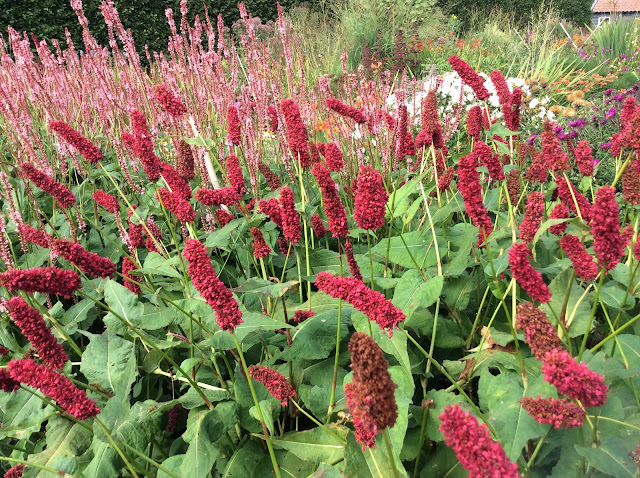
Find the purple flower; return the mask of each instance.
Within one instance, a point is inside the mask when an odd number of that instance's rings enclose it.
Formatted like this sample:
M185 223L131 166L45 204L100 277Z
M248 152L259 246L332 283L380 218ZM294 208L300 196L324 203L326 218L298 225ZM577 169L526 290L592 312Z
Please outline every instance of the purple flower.
M611 147L611 143L609 142L605 142L600 145L600 149L607 149Z
M611 88L607 89L604 93L604 96L608 96L607 97L612 95L614 90Z
M613 118L615 115L617 111L615 107L611 107L608 111L606 117L609 118Z
M569 127L574 128L579 128L580 130L584 128L586 120L584 118L580 118L576 120L569 124Z
M578 135L578 131L576 130L572 130L569 134L568 136L573 139L574 137L575 139Z
M625 98L623 94L622 95L621 93L616 95L612 98L616 101L624 101Z

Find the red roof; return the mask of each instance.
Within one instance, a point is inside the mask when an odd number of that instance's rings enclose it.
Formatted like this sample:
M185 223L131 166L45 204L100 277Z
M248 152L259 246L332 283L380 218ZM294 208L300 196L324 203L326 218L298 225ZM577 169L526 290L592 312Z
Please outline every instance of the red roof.
M593 13L606 13L615 12L619 13L626 12L640 12L640 0L595 0L592 9Z

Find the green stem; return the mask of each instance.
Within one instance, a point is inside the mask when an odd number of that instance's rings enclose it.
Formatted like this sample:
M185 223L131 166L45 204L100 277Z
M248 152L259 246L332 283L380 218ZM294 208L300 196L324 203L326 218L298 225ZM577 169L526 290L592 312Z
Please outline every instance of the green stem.
M131 474L135 478L139 477L134 470L123 451L119 448L113 439L110 433L104 424L100 420L96 418L95 422L104 434L111 445L122 459Z
M598 286L595 292L595 297L587 328L585 330L582 343L577 357L577 361L580 362L582 356L585 350L588 339L593 323L597 306L599 301L599 297L600 291L603 285L605 274L606 276L606 269L603 268L600 272L600 276Z
M395 460L391 443L388 434L388 430L386 427L382 432L383 439L385 444L385 446L391 466L394 478L400 478L400 474L396 466Z

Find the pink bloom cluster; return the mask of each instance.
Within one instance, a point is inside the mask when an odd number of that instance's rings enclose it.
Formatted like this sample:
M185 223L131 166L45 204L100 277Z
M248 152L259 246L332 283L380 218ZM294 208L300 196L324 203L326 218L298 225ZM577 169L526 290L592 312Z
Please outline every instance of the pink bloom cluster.
M322 163L315 163L312 168L312 172L322 193L324 204L325 213L328 219L328 223L329 229L332 233L333 237L344 237L348 235L348 222L345 208L341 201L335 184L331 178L330 173Z
M306 320L315 315L316 315L316 313L310 310L296 310L294 313L293 321L296 323L300 323Z
M559 172L570 169L568 155L564 151L554 131L554 124L549 120L545 120L543 124L541 162L554 171Z
M354 205L354 218L358 226L363 229L370 230L375 230L383 226L385 222L386 205L388 200L388 195L384 186L381 174L369 165L363 165L360 170L357 181L357 190Z
M538 360L542 360L547 353L553 350L562 349L563 346L554 328L549 321L544 311L540 310L532 302L526 302L518 305L517 310L517 328L523 330L525 342L529 345L533 354Z
M93 194L93 198L95 202L104 208L109 212L116 214L119 212L120 206L116 198L113 196L101 190L98 190Z
M569 218L569 210L566 205L562 201L553 207L551 212L549 216L550 219L564 219ZM564 223L557 224L550 227L549 229L551 233L558 236L563 233L566 229L568 225L565 221Z
M231 332L242 322L242 314L231 292L218 277L211 263L209 255L205 246L195 239L188 239L183 252L185 259L189 262L188 271L194 286L200 293L207 303L215 312L216 316L216 320L221 329Z
M475 226L479 228L478 246L481 246L492 232L493 226L483 202L482 195L482 191L479 174L477 170L478 164L478 158L475 152L472 151L469 155L460 157L458 164L458 188L463 198L465 206L465 210Z
M478 159L481 164L487 167L490 177L495 180L504 180L506 177L504 173L502 165L498 157L484 141L475 141L473 148L473 153L476 154Z
M285 186L280 191L280 200L282 216L282 228L285 239L293 244L297 244L301 235L301 226L299 214L295 208L295 201L293 193L289 187Z
M43 362L55 369L61 369L68 360L68 357L62 345L57 343L56 339L48 327L39 311L29 306L23 298L15 296L11 298L8 302L9 315L12 320L21 330L23 334L31 343Z
M184 115L187 111L186 107L179 98L172 93L165 84L161 84L154 87L154 95L164 110L172 116L177 117Z
M615 189L609 186L602 186L597 190L593 211L591 226L591 230L594 240L593 245L596 256L601 266L606 267L607 271L614 269L624 253L628 240L620 231L620 227L619 210L615 195Z
M234 155L229 155L226 160L226 172L232 187L234 187L240 195L246 191L244 178L241 166L238 157Z
M159 188L157 192L157 196L165 208L171 212L182 222L192 222L196 220L196 215L190 203L178 194L165 188Z
M461 59L455 55L451 55L448 60L453 70L457 72L463 82L473 90L477 98L482 101L488 99L490 95L489 91L485 88L483 79L474 69Z
M53 240L52 236L45 232L32 227L26 224L22 223L17 226L20 235L23 241L33 243L38 245L44 248L49 248Z
M324 152L322 153L325 158L327 166L331 171L340 171L345 167L344 158L342 152L336 143L332 141L326 144L324 148Z
M471 107L468 113L467 120L467 132L468 136L477 140L479 139L484 127L483 117L484 113L482 107L476 105Z
M585 222L589 222L593 216L592 205L584 195L578 191L572 183L560 175L556 180L558 196L567 207L577 215L578 213L576 208L576 204L580 211L580 213Z
M580 427L586 418L586 412L577 404L566 399L545 398L537 397L538 398L525 397L520 400L522 406L537 422L553 425L554 429Z
M134 133L123 132L121 136L123 141L133 152L140 161L148 177L149 181L155 182L159 180L161 175L161 168L160 161L154 152L150 134L147 125L146 119L141 112L134 110L131 114L131 122Z
M99 414L100 409L96 407L96 403L87 396L85 392L79 389L65 376L44 365L39 365L34 360L12 360L7 364L12 378L17 381L38 389L45 395L54 400L65 411L79 420L83 420Z
M341 101L334 98L328 98L325 102L326 106L341 115L352 119L356 122L362 124L366 123L367 120L362 111L356 108L347 105Z
M253 245L254 251L253 253L254 257L258 259L267 257L271 253L271 249L264 239L262 232L257 227L251 227L250 231L253 237Z
M61 257L75 265L84 272L95 277L107 278L113 276L115 272L116 266L110 259L88 251L79 244L65 239L59 238L53 240L53 251Z
M308 134L302 120L298 106L293 99L286 99L281 102L281 106L285 120L288 144L295 161L299 160L301 167L305 168L310 166L311 162L308 150Z
M591 281L595 280L598 274L598 266L593 260L592 256L588 253L585 247L577 236L566 234L560 239L559 243L562 249L567 255L571 261L575 270L576 275L583 280Z
M277 371L265 366L254 365L254 366L249 367L249 376L263 384L271 394L273 396L280 401L283 407L287 405L287 400L296 398L296 394L295 390L285 377Z
M566 395L570 398L580 400L585 407L593 407L603 405L606 401L608 388L605 384L602 376L591 370L583 363L578 363L564 350L554 349L546 354L543 360L542 370L545 380L556 387L559 393Z
M493 441L485 424L479 425L477 419L457 405L448 405L440 416L441 423L439 429L444 435L446 444L453 449L461 465L468 470L470 478L520 478L517 465L510 461L500 443Z
M38 170L32 165L24 161L20 166L24 176L31 180L36 186L49 194L60 203L61 207L68 208L75 204L76 200L74 195L68 187L56 181L50 176Z
M551 294L548 287L544 282L541 273L531 266L529 261L532 256L531 251L525 243L517 242L510 247L509 252L509 263L512 274L517 283L535 300L545 303L551 299Z
M324 226L323 222L319 214L315 213L312 216L311 221L314 234L316 237L321 238L325 236L326 234L326 230Z
M588 140L582 140L577 143L577 145L574 151L575 153L574 157L579 169L580 173L584 176L589 176L593 175L594 169L594 161L592 155L592 150Z
M282 214L282 209L280 204L276 198L271 198L267 200L259 200L259 206L260 210L265 214L270 217L271 221L275 223L278 227L282 229L283 225Z
M16 269L8 270L0 274L0 285L4 286L11 292L18 290L30 293L39 292L57 295L68 298L72 297L73 293L81 287L81 283L80 278L76 272L72 270L65 270L55 267L42 267L40 268L28 269L24 270Z
M227 118L229 131L228 136L230 141L235 147L241 143L241 129L239 115L238 111L235 105L230 105L227 110Z
M191 199L192 195L192 191L188 182L180 176L180 174L169 164L165 162L161 162L161 170L162 176L172 192L187 201Z
M368 288L362 281L355 278L339 277L323 271L318 274L314 284L322 291L335 298L340 298L350 303L353 307L362 312L375 322L391 336L392 334L392 328L396 326L405 319L405 315L400 309L396 307L381 293Z
M237 204L240 199L236 188L229 186L231 187L227 187L216 189L200 189L196 191L196 199L201 203L207 206L218 206L223 205L231 206Z
M140 282L140 277L134 276L131 275L131 271L137 269L137 267L128 257L124 257L122 265L122 274L124 278L124 284L132 293L136 294L140 294L141 290L139 285L135 282Z
M534 239L535 235L539 228L542 220L544 217L545 207L544 194L540 192L532 192L527 199L525 214L524 218L519 228L519 238L529 243Z
M93 144L85 137L72 128L66 123L62 121L51 121L48 126L84 156L86 160L92 163L96 163L103 159L103 155L98 147Z

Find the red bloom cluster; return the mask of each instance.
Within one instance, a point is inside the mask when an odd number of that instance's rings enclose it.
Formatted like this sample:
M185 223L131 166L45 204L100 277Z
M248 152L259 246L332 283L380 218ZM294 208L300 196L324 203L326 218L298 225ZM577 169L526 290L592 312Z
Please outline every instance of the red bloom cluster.
M1 390L7 393L11 393L17 391L20 387L20 383L12 378L8 370L4 368L0 368L0 390Z
M522 92L519 88L515 88L508 101L502 105L502 109L505 122L508 129L515 132L520 130L520 111L522 100Z
M498 157L484 141L475 141L473 148L473 152L477 157L480 163L487 167L490 177L495 180L504 180L506 176L505 176L502 165Z
M38 170L29 163L23 162L20 166L24 176L31 180L36 186L49 194L61 204L64 208L68 208L74 205L76 200L74 195L69 188L53 179L53 178Z
M483 79L476 71L460 58L455 55L451 55L448 60L453 70L456 71L464 83L472 89L479 100L487 100L490 96L489 91L485 88Z
M169 164L165 162L161 162L161 170L163 178L173 193L178 195L188 202L192 196L192 191L190 186L186 180L182 178L178 172Z
M234 219L234 216L229 212L223 209L217 209L214 213L217 219L221 226L222 227L226 226L229 223Z
M264 239L262 232L257 227L251 227L250 231L253 237L254 242L253 243L254 252L253 253L254 257L258 259L267 257L271 253L271 249Z
M421 121L421 131L419 135L423 133L429 135L428 144L424 141L428 138L424 135L424 140L418 141L420 145L424 142L424 146L429 147L432 143L435 149L442 149L444 146L444 140L437 107L437 95L435 89L431 89L427 94L422 102ZM417 143L416 147L421 148Z
M323 271L318 274L314 284L322 291L335 298L340 298L350 303L353 307L362 312L375 322L391 336L392 334L392 328L405 319L405 315L400 309L396 307L381 293L368 288L362 281L354 278L342 277L338 277Z
M592 206L586 197L576 189L574 185L564 177L561 176L556 178L558 196L567 207L577 215L578 211L576 208L576 204L584 221L588 223L591 219L593 217Z
M48 126L53 130L67 142L83 155L86 160L92 163L96 163L104 158L99 148L92 143L85 137L72 128L67 123L60 121L51 121Z
M254 365L248 368L250 377L262 383L273 396L280 401L282 406L287 406L287 400L296 398L296 394L295 390L285 377L277 371L265 366Z
M140 281L139 277L131 275L131 271L137 269L137 267L128 257L124 257L122 265L122 274L124 278L124 283L125 287L135 294L140 294L141 290L139 284L135 283Z
M277 243L280 250L287 258L291 255L291 251L290 247L291 245L284 237L280 236L279 236L277 240Z
M10 317L13 321L21 330L23 334L31 343L42 361L53 368L58 369L62 368L69 358L61 344L58 344L56 338L48 327L39 311L29 306L23 298L15 296L10 299L7 305Z
M100 409L96 407L96 403L87 396L85 392L79 389L65 376L44 365L40 365L29 358L28 360L12 360L7 364L12 378L29 386L39 389L42 393L55 401L65 411L79 420L83 420L99 414Z
M216 320L221 329L231 332L242 322L242 314L235 299L230 291L218 277L211 263L209 255L205 246L195 239L189 239L183 252L184 256L189 263L188 270L194 286L200 293L207 303L215 312L216 316Z
M271 221L273 222L281 229L283 228L282 209L279 202L275 198L271 198L267 200L259 200L259 206L260 210L265 214L270 217Z
M44 248L49 248L53 240L52 236L45 232L34 228L26 224L22 223L17 226L18 231L21 237L24 241L36 244Z
M161 167L159 159L154 152L150 134L147 125L146 119L141 112L134 110L131 114L131 122L133 129L133 134L128 132L123 132L121 136L124 143L129 147L141 162L149 180L154 182L159 180Z
M347 400L347 404L352 416L355 429L356 440L363 445L363 450L367 447L375 448L375 438L379 430L394 426L397 419L397 405L395 399L394 390L398 387L391 379L388 369L389 365L382 350L371 337L364 333L356 332L351 338L349 344L349 350L351 354L351 365L353 372L353 381L345 385L345 393Z
M213 189L200 189L196 191L196 199L201 203L207 206L218 206L223 205L231 206L239 203L240 197L235 187L223 187L225 188Z
M165 188L159 188L157 192L157 197L162 203L164 207L175 215L181 222L192 222L196 220L196 215L190 203L178 194L170 191Z
M449 189L450 185L454 178L455 174L455 169L452 167L448 167L442 174L438 179L438 182L437 186L440 191L445 191Z
M540 192L533 192L528 196L525 213L525 216L519 228L519 237L526 242L529 243L534 239L535 235L539 228L542 220L544 216L545 208L544 194Z
M8 270L0 274L0 285L4 286L11 292L18 290L30 293L39 292L57 295L68 298L72 297L73 293L81 287L81 283L79 275L74 270L65 270L54 267L44 267L24 270L15 269Z
M19 478L23 476L23 472L25 467L25 464L18 464L11 468L5 473L3 478Z
M340 171L345 167L344 158L342 152L338 146L335 142L330 142L325 145L323 155L326 159L327 167L332 171Z
M468 470L470 478L519 478L517 465L510 461L500 443L493 441L485 424L479 425L477 420L469 413L464 411L458 404L447 406L439 417L441 422L439 429L444 435L446 444L453 449L461 465Z
M332 233L333 237L343 237L348 235L348 222L344 206L341 202L339 194L329 172L324 165L318 163L312 166L312 172L321 190L324 201L324 205L325 213L328 219L328 225L329 229Z
M619 209L615 196L615 189L609 186L603 186L598 189L593 209L591 228L594 240L593 245L595 254L601 266L606 267L607 271L614 269L623 255L628 241L620 231Z
M270 125L269 126L271 132L273 132L277 131L279 125L277 113L275 107L270 105L267 109L267 114L269 118Z
M311 163L308 151L308 135L300 114L298 106L293 99L286 99L281 102L281 106L285 120L288 144L291 152L295 160L300 161L301 167L305 168L310 166Z
M228 136L232 144L235 146L239 145L241 142L241 129L239 115L238 111L235 105L230 105L227 110L227 118L229 131Z
M312 215L311 221L314 234L316 237L321 238L325 236L326 234L326 230L324 226L323 222L319 215L319 214L316 213Z
M556 387L559 393L566 395L570 398L580 400L585 407L602 406L606 401L608 388L605 384L602 376L591 370L583 363L578 363L564 350L554 350L547 353L543 359L542 371L544 375L545 380Z
M131 221L131 216L133 215L133 211L137 207L134 205L132 205L132 209L129 210L128 215L129 222L128 231L128 238L129 246L134 249L144 246L144 228L142 224L136 224Z
M564 203L560 202L553 207L549 217L551 219L565 219L569 217L569 210ZM558 236L563 233L566 229L568 225L566 222L558 224L549 227L551 233Z
M509 102L511 95L508 85L503 75L500 70L494 70L490 72L489 76L491 80L495 87L499 102L502 105Z
M260 162L258 165L258 169L264 176L268 186L272 191L279 189L282 185L279 177L264 163Z
M282 216L282 229L285 239L293 244L298 244L301 233L301 225L299 215L295 208L295 202L293 193L289 187L285 186L280 191L280 200Z
M315 315L316 315L316 313L310 310L296 310L294 313L293 321L297 323L300 323L306 320Z
M347 237L344 247L348 265L349 265L350 272L353 277L361 281L363 280L360 270L359 266L356 261L354 256L352 244L349 238Z
M507 190L509 198L511 205L515 207L518 201L520 192L520 171L515 168L510 170L507 179Z
M375 230L383 226L385 222L386 205L388 200L388 195L384 186L382 177L378 171L369 165L363 165L360 170L357 181L357 188L354 206L354 218L358 226L363 229L371 230Z
M164 110L172 116L175 117L179 117L186 113L187 109L180 99L170 92L168 88L165 84L161 84L154 87L154 95Z
M186 181L190 181L195 177L194 158L191 146L182 139L180 139L177 144L176 153L176 168L179 176Z
M94 201L101 206L111 213L116 214L119 212L120 206L116 198L113 196L98 189L93 195Z
M66 260L77 266L81 270L87 274L97 277L105 278L114 276L116 266L110 259L88 251L79 244L65 239L59 238L53 240L53 248L54 252Z
M341 115L352 119L359 124L363 124L367 122L367 120L364 115L359 109L349 106L342 102L334 98L328 98L325 102L326 106Z
M483 130L483 111L482 106L476 105L471 107L468 113L467 122L467 132L468 136L475 139L479 139L481 134Z
M479 174L477 170L478 162L477 155L472 151L469 155L460 157L458 164L458 186L464 201L466 212L471 219L474 226L479 227L478 247L484 243L487 236L491 234L492 230L492 223L482 199L482 191Z
M557 172L565 171L570 169L569 162L569 156L563 149L559 140L554 131L554 124L549 120L545 120L543 123L542 140L542 151L540 160L549 168Z
M580 427L586 418L586 412L577 404L566 399L542 398L538 396L537 398L525 397L520 400L522 406L537 422L553 425L555 429L564 428Z
M529 260L532 255L531 251L525 243L517 242L509 250L509 265L513 276L517 283L535 300L545 303L550 300L551 294L548 287L544 282L541 273L534 269L530 264Z
M556 349L563 349L562 343L558 337L556 331L547 318L545 312L539 309L531 302L518 304L517 311L517 320L516 324L517 328L523 330L525 342L529 345L533 354L538 360L542 360L546 353Z
M562 237L559 242L562 249L570 259L574 267L576 275L583 280L591 281L595 280L598 274L598 266L593 260L592 256L588 253L585 247L577 236L567 234Z
M580 173L584 176L589 176L593 175L594 169L594 161L592 155L592 150L588 140L582 140L577 143L576 149L575 147L574 151L575 153L574 158L578 166Z
M238 157L234 155L229 155L226 160L226 169L227 175L231 184L238 192L240 194L244 193L246 190L244 178L241 166L240 165Z

